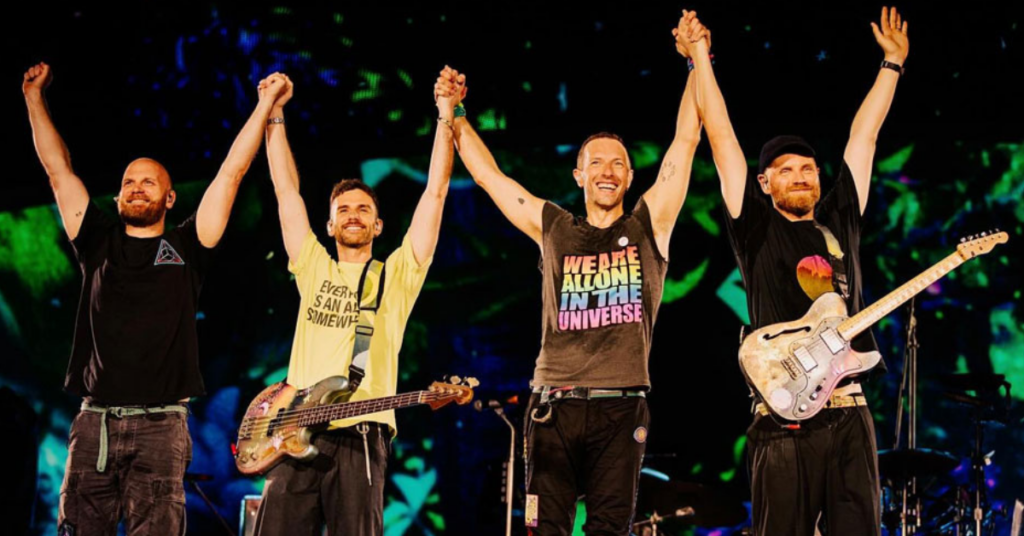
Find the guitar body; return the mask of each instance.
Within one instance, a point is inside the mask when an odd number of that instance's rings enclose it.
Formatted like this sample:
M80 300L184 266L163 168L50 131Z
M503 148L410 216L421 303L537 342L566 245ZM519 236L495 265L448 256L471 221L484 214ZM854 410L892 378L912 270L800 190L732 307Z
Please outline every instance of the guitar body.
M308 460L316 456L318 451L311 441L313 434L326 428L328 423L312 426L301 426L296 418L287 416L287 412L298 410L311 410L319 406L346 401L351 395L346 377L337 376L327 378L310 387L300 390L283 382L273 384L260 393L250 404L243 418L236 447L236 466L241 473L248 475L262 474L286 457Z
M774 414L786 420L799 421L811 418L825 406L837 384L845 378L870 370L882 359L878 352L860 353L852 350L849 343L841 337L836 327L848 319L846 304L837 293L826 293L816 300L806 315L797 321L775 324L755 331L745 338L739 352L740 367L749 383Z

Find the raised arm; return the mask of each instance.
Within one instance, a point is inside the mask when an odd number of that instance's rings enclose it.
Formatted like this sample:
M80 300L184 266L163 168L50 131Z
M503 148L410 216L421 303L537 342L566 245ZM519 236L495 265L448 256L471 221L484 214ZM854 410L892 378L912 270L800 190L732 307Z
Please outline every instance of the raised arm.
M239 186L261 144L264 130L276 99L285 89L285 77L276 73L260 84L266 83L268 87L260 91L260 96L257 106L235 140L216 177L208 187L200 203L196 219L196 226L199 239L205 247L212 248L219 242L226 228Z
M304 202L299 192L299 173L287 137L286 126L284 120L284 106L291 100L294 90L292 81L285 75L286 88L275 103L271 116L273 120L267 125L266 134L267 154L271 178L278 203L280 220L285 248L290 261L297 261L304 241L310 230L309 220Z
M734 218L738 218L741 212L748 171L746 160L730 120L724 98L716 80L709 53L711 36L710 30L705 30L705 38L692 42L692 59L695 65L694 72L697 76L697 98L706 133L712 149L713 157L721 182L722 194L730 214ZM682 28L676 31L677 44L683 46L680 42Z
M484 189L511 223L541 246L542 242L542 215L544 200L532 195L518 183L504 174L499 168L493 156L465 117L457 117L453 123L455 132L455 145L463 162L476 183ZM465 94L464 84L466 79L461 75L458 81L444 76L440 77L435 88L436 94L443 95L455 91L458 85L461 96Z
M656 242L662 255L667 259L670 237L687 194L692 168L693 158L700 139L700 121L696 98L695 77L690 76L687 80L677 115L675 136L665 155L656 181L644 195L645 202L649 208ZM685 21L681 18L680 25Z
M435 87L435 95L438 112L438 117L426 188L419 201L413 216L409 231L409 235L413 251L417 264L421 264L433 256L438 240L444 204L448 191L454 157L454 108L465 92L464 86L454 88L445 95L438 95ZM458 73L447 67L440 75L456 82L461 77Z
M27 70L24 75L23 90L33 134L34 143L38 157L48 176L65 229L69 239L74 240L79 232L89 200L89 195L82 181L73 171L69 153L63 140L54 125L46 103L44 92L52 80L51 68L43 62Z
M901 75L898 71L888 68L881 68L874 84L854 119L848 144L845 150L844 159L852 174L857 190L861 214L865 210L870 189L871 174L878 135L892 103L898 81ZM903 21L895 8L890 9L883 7L881 17L880 25L871 24L876 41L883 50L885 61L902 68L908 55L909 45L907 34L907 22Z

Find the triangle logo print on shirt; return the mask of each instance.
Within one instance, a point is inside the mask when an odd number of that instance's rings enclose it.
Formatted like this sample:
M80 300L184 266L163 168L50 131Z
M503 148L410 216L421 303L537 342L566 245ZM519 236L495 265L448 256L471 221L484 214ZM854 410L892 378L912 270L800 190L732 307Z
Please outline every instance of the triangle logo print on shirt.
M165 239L162 239L160 245L154 264L154 266L165 265L184 265L185 263L178 253L174 249Z

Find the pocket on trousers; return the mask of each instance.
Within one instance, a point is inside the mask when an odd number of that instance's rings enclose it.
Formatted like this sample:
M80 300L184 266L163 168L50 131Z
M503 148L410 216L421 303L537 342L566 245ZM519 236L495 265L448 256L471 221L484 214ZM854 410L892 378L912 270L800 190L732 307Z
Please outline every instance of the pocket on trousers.
M150 481L152 494L154 501L169 502L179 504L185 504L185 492L182 480L167 478L161 478Z

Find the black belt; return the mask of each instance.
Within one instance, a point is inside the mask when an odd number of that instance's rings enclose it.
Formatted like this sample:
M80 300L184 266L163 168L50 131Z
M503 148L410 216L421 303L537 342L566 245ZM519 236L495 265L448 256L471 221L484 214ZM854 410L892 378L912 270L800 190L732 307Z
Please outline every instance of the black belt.
M585 400L611 398L646 397L645 391L641 389L614 389L590 387L572 386L538 386L533 388L533 393L540 394L540 403L545 404L552 400L575 399L581 399Z

